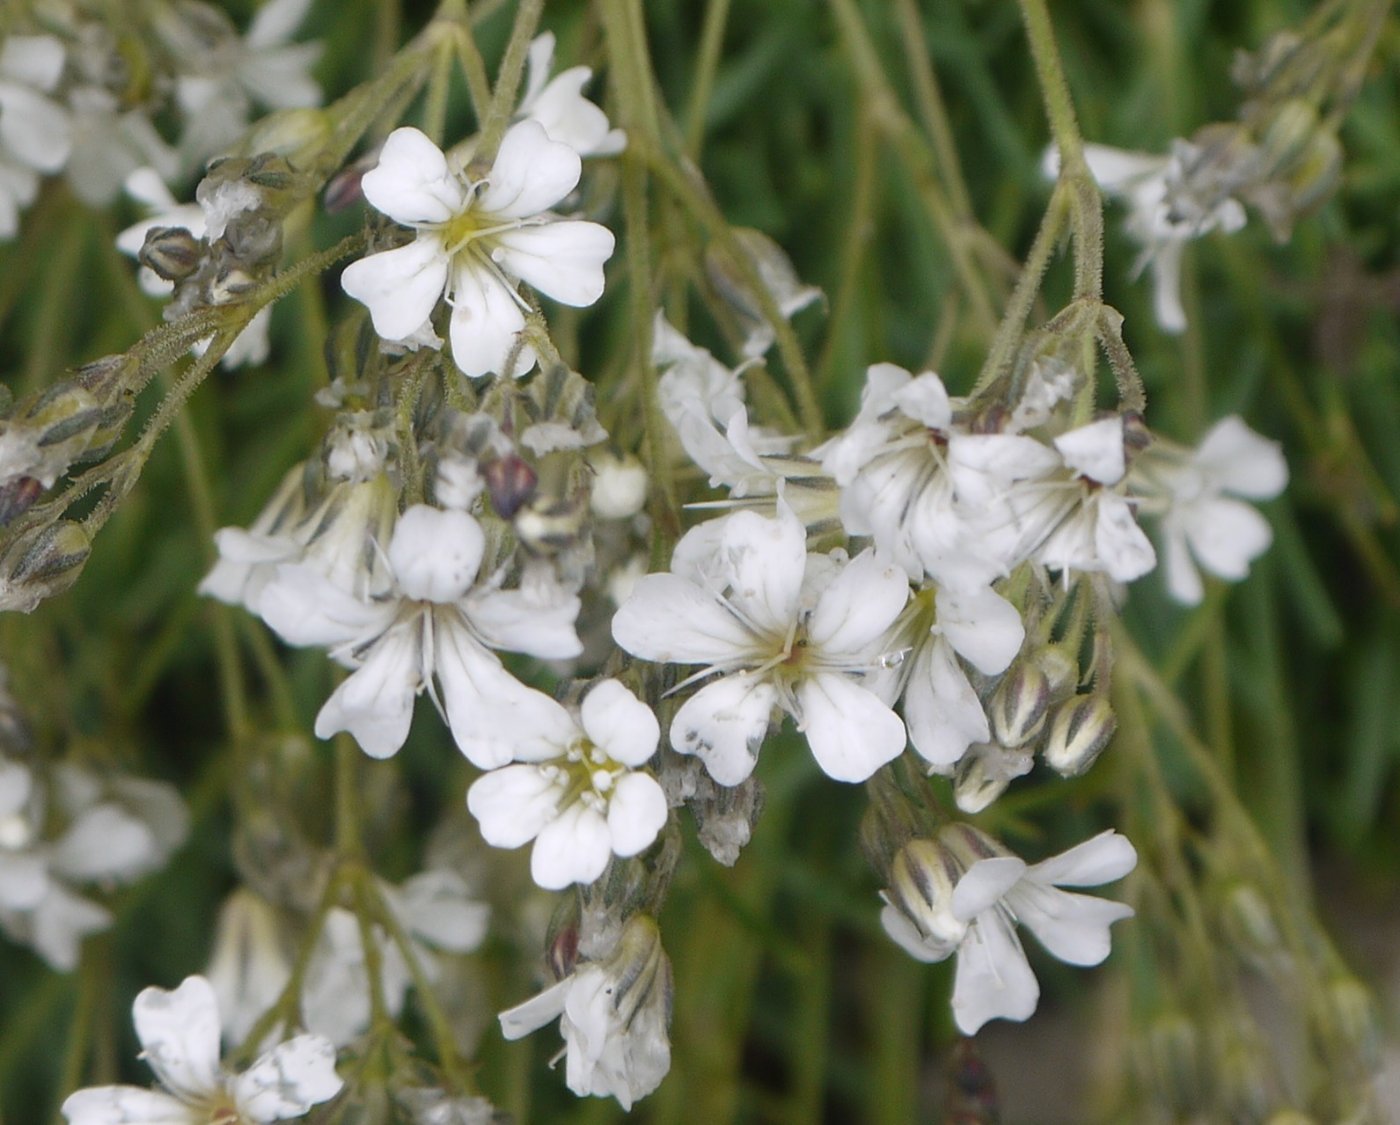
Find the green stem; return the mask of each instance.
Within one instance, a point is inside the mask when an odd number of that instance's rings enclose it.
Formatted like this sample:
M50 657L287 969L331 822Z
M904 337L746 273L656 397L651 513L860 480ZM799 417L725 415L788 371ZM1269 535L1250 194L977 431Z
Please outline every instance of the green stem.
M730 8L730 0L707 0L687 121L685 152L691 160L698 163L704 139L706 115L721 52Z
M518 91L527 59L529 45L534 36L543 8L544 0L521 0L510 36L499 70L489 109L482 127L482 134L477 153L481 158L493 157L514 112Z

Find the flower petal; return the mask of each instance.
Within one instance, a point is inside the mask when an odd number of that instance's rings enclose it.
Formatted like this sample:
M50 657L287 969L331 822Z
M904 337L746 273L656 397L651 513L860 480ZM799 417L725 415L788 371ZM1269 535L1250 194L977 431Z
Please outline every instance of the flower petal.
M1064 886L1096 886L1122 878L1136 866L1137 854L1129 840L1110 829L1098 834L1090 839L1029 868L1028 877L1040 883Z
M780 503L776 517L769 518L752 511L740 511L726 518L721 533L721 557L729 586L728 599L744 619L749 622L765 637L784 638L796 619L806 564L806 530L787 504Z
M610 796L607 819L612 852L623 857L636 855L651 845L666 822L668 813L666 798L658 782L647 773L631 772L622 776L617 782Z
M475 579L485 546L485 536L476 520L464 511L438 509L425 504L416 504L406 510L396 524L388 549L389 561L400 589L406 598L443 603L460 600Z
M543 828L555 818L562 788L558 780L535 765L515 764L491 771L475 781L468 790L467 805L470 812L478 820L483 838L494 847L513 849L535 838Z
M659 725L654 713L616 679L606 679L596 684L584 698L580 708L581 725L591 741L615 761L633 767L643 765L656 751L660 737Z
M1111 949L1110 927L1113 922L1133 916L1134 910L1125 904L1088 895L1074 894L1043 886L1028 887L1024 885L1008 897L1008 904L1015 912L1018 918L1053 956L1066 963L1084 966L1097 965L1106 959Z
M191 1108L170 1095L160 1091L127 1086L105 1086L80 1090L67 1097L59 1110L71 1125L192 1125Z
M336 1049L329 1040L317 1035L300 1035L264 1054L249 1069L234 1080L232 1090L238 1109L251 1121L261 1123L274 1122L304 1115L313 1106L331 1099L342 1089L343 1082L335 1071Z
M419 873L391 892L396 901L396 910L413 935L445 951L465 954L474 951L485 938L490 911L489 905L473 898L467 882L455 871L435 867Z
M212 987L203 976L189 976L173 992L149 986L140 993L132 1007L137 1035L143 1047L142 1054L162 1084L173 1094L187 1102L196 1102L222 1090L220 1062L220 1026L217 1002Z
M563 1013L568 992L573 986L573 978L569 977L556 983L537 995L512 1008L500 1013L498 1017L504 1038L508 1040L517 1040L555 1020Z
M318 738L327 739L340 731L349 731L366 754L381 759L396 754L406 740L411 723L415 698L423 685L420 649L421 619L398 626L382 636L369 651L363 664L338 686L317 715L314 730Z
M1272 541L1272 530L1267 520L1249 504L1222 497L1195 502L1182 516L1186 539L1194 556L1205 570L1221 578L1238 582L1247 575L1250 563L1265 552Z
M704 687L681 706L674 718L668 735L676 752L699 756L713 780L723 786L737 786L751 774L759 751L766 736L776 693L774 686L765 679L746 673L736 673L722 678Z
M996 675L1006 670L1021 648L1024 637L1024 624L1016 607L988 586L978 586L967 589L940 588L936 595L937 627L955 651L986 675Z
M581 654L582 646L574 625L580 610L580 600L576 595L559 593L542 596L523 590L484 590L468 595L462 613L470 623L472 631L486 644L497 649L524 653L542 659L570 659Z
M466 376L475 377L493 372L507 375L506 368L525 322L515 293L493 268L477 259L469 251L459 254L452 273L450 300L452 307L449 331L454 362ZM533 350L527 346L519 349L509 374L519 377L529 372L537 361Z
M537 885L546 890L561 890L572 883L589 884L597 880L606 867L611 854L611 838L606 820L599 812L581 802L574 802L542 828L536 837L531 857L531 874Z
M356 598L329 580L321 571L308 564L283 563L277 566L273 576L258 592L257 604L265 622L289 644L299 646L333 646L370 640L389 627L398 609L395 603L375 603Z
M1113 493L1101 493L1098 497L1098 510L1094 528L1095 553L1104 572L1116 581L1131 582L1151 571L1156 566L1156 555L1151 543L1136 522L1131 505L1125 498Z
M404 246L374 254L350 264L341 275L342 287L348 295L368 307L376 333L385 340L400 340L413 334L429 320L448 283L448 263L438 235L421 232L414 241Z
M801 711L799 729L805 734L817 763L827 775L838 781L857 782L866 780L879 768L903 752L907 739L904 723L880 698L843 675L820 672L802 681L797 688L797 698Z
M1027 869L1025 862L1013 855L987 857L976 861L960 877L954 889L951 905L953 915L960 921L969 922L994 906L1022 879Z
M884 636L908 600L909 586L905 571L867 549L850 561L820 595L808 620L807 633L810 644L828 659L840 654L863 655Z
M569 194L577 184L581 173L580 156L566 144L551 140L544 127L537 121L525 120L509 129L502 140L484 188L476 199L476 206L481 212L502 218L522 219L532 217L549 208Z
M157 849L157 843L151 829L142 821L116 804L104 803L85 809L70 826L56 845L53 854L54 869L72 881L89 882L106 879L123 879L146 868Z
M613 253L616 242L612 232L599 224L585 221L560 221L503 232L498 236L490 257L508 273L524 281L543 294L563 304L575 307L589 307L600 298L604 289L603 265Z
M1263 437L1251 429L1237 416L1231 415L1218 421L1205 436L1196 451L1193 460L1199 467L1210 474L1219 486L1236 495L1252 499L1270 499L1280 494L1288 481L1288 469L1279 444Z
M708 591L678 575L663 573L642 576L612 619L612 634L617 643L630 654L654 662L718 665L741 658L753 649L755 641L752 633Z
M990 734L988 721L980 700L946 640L936 639L916 655L905 690L903 708L911 743L918 754L940 772L949 772L973 743L988 741Z
M1011 923L998 913L990 913L977 919L971 926L958 952L952 1006L957 1027L965 1035L975 1034L986 1022L994 1018L1023 1021L1033 1014L1038 1003L1039 987Z
M465 209L466 201L461 185L451 173L443 153L424 133L413 127L401 127L393 131L385 141L376 167L363 175L361 182L364 197L378 210L397 222L409 225L446 222Z

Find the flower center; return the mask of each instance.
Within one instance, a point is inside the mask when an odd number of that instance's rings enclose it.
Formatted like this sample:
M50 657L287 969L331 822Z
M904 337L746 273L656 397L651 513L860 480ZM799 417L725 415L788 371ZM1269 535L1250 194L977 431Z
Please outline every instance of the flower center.
M457 253L488 230L497 229L500 225L492 221L491 217L468 207L444 224L442 231L443 242L446 252L449 256Z

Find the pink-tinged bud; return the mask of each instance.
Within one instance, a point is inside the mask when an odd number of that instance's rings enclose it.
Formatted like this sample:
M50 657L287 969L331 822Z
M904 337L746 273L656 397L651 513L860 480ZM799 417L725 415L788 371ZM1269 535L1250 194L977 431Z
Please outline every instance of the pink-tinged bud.
M1046 744L1042 752L1047 765L1065 777L1077 776L1087 771L1109 744L1116 730L1116 717L1106 696L1094 693L1077 696L1061 705L1056 712Z
M45 490L43 484L34 477L22 476L11 480L0 486L0 527L5 526L29 509L32 505Z
M487 462L481 469L493 507L502 518L509 520L534 497L538 482L538 476L533 466L513 452Z

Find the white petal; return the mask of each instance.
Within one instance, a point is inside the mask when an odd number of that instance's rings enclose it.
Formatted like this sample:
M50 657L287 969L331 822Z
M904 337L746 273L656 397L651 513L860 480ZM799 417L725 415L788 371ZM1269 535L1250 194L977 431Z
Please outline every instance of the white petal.
M485 187L477 198L476 207L484 213L503 218L528 218L548 209L571 192L577 184L581 173L581 162L577 153L566 144L551 140L543 126L536 121L525 120L509 129L502 140Z
M248 47L259 51L288 42L303 22L311 6L312 0L267 0L256 12L244 36L244 42Z
M954 650L987 676L1004 672L1021 648L1024 637L1024 624L1016 607L989 587L981 586L963 590L940 588L936 595L937 628L948 640Z
M341 1091L343 1084L335 1069L336 1049L329 1040L317 1035L300 1035L261 1056L250 1069L233 1081L232 1090L239 1110L254 1122L273 1122L304 1115L313 1106L328 1100Z
M498 649L524 653L542 659L570 659L581 654L582 646L574 626L580 610L580 600L576 595L540 596L521 590L487 590L471 594L466 600L463 611L474 632L485 644Z
M580 802L575 802L542 828L536 838L531 857L531 874L537 885L546 890L561 890L572 883L591 884L603 873L611 853L611 839L607 823L600 813Z
M512 760L540 761L559 756L579 732L567 711L551 698L522 684L462 629L437 627L435 669L441 688L441 697L456 745L473 764L488 770Z
M955 886L951 904L952 913L960 921L969 922L994 906L1021 880L1027 869L1025 862L1014 856L992 856L974 862L962 875Z
M674 717L669 734L673 746L679 753L699 755L713 780L723 786L737 786L751 774L759 751L766 736L776 692L771 682L749 674L739 673L724 677L704 687L682 705Z
M1106 959L1111 949L1110 924L1135 914L1133 909L1125 904L1091 896L1070 893L1046 887L1036 887L1033 892L1022 891L1008 896L1008 903L1021 921L1050 953L1066 963L1084 966L1097 965Z
M70 1125L198 1125L198 1111L164 1092L127 1086L104 1086L77 1091L65 1099L60 1110Z
M786 504L780 504L776 517L770 519L752 511L741 511L727 518L721 532L721 553L730 587L728 597L732 605L766 637L785 637L796 618L806 563L806 534L804 526Z
M810 644L828 658L838 654L863 654L885 634L907 602L909 587L906 572L868 549L849 562L835 579L821 594L808 620L807 631Z
M1150 572L1156 565L1155 550L1135 520L1132 508L1125 498L1112 493L1101 493L1098 497L1097 518L1094 525L1095 550L1102 569L1117 582L1130 582Z
M414 241L404 246L374 254L350 264L340 276L346 294L368 307L377 335L387 340L398 340L412 335L429 320L448 283L448 262L439 239L436 235L421 232Z
M567 995L573 984L573 978L569 977L551 986L539 994L498 1015L503 1035L507 1040L517 1040L558 1018L564 1011Z
M581 725L591 741L615 761L633 767L643 765L656 751L660 737L659 724L654 713L617 680L607 679L596 684L584 698L580 710Z
M654 574L641 577L612 620L612 635L619 645L634 656L655 662L716 665L739 658L753 649L755 640L751 632L711 594L689 580L672 574Z
M273 109L313 108L321 104L323 95L319 84L307 73L324 52L322 44L314 42L294 44L244 58L237 67L237 80L258 103Z
M1173 599L1184 605L1197 605L1202 601L1204 594L1202 579L1188 548L1186 534L1178 513L1171 513L1162 522L1161 529L1165 551L1164 561L1167 589Z
M820 673L803 680L797 688L797 699L802 712L799 727L806 736L817 763L827 775L838 781L857 782L866 780L881 766L899 756L906 746L906 730L900 718L877 696L844 676L832 673Z
M151 829L139 819L115 804L105 803L84 810L57 843L53 855L54 869L72 881L87 882L105 879L125 879L145 869L157 851L157 844Z
M24 911L33 908L43 900L50 888L47 863L42 855L22 852L0 852L0 909L11 911Z
M1101 144L1090 143L1083 146L1083 152L1091 174L1106 193L1121 194L1144 179L1164 173L1169 160L1166 156L1124 150ZM1058 152L1052 149L1055 153L1055 162L1058 166Z
M314 567L307 564L281 564L258 595L258 606L265 622L289 644L300 646L334 646L371 639L389 626L397 612L397 602L376 603L356 598L333 583Z
M220 1066L220 1025L216 997L207 980L200 976L189 976L177 989L170 991L152 987L144 989L134 1001L133 1014L137 1035L143 1047L143 1056L164 1086L172 1093L186 1101L195 1102L222 1090L222 1077Z
M1279 444L1263 437L1248 427L1240 418L1232 415L1220 420L1203 438L1193 458L1196 464L1211 475L1219 486L1236 495L1252 499L1270 499L1281 493L1288 481L1288 469Z
M1066 886L1094 886L1114 881L1128 874L1136 866L1137 854L1131 843L1113 830L1107 830L1086 841L1029 868L1027 877L1039 883Z
M53 90L62 75L66 53L62 42L54 36L46 35L29 36L8 34L0 46L0 74L3 78L47 92Z
M62 169L72 149L72 139L68 115L56 104L43 96L25 88L0 84L0 139L21 162L41 172L54 173Z
M108 911L86 899L69 892L60 883L50 883L48 892L30 914L23 916L28 924L30 943L47 962L59 971L70 972L77 967L81 942L86 936L106 929L114 921Z
M546 824L555 819L558 801L563 794L558 780L535 765L508 765L485 774L472 784L467 793L467 808L479 822L483 839L491 846L510 849L518 847L536 837Z
M1224 579L1238 581L1247 575L1250 562L1265 552L1272 541L1272 529L1265 518L1250 505L1226 498L1216 498L1196 502L1183 516L1186 538L1195 557L1206 571Z
M940 378L932 372L925 372L897 390L892 397L902 413L931 429L943 431L950 427L952 420L951 404L945 387Z
M659 783L647 773L632 772L623 775L617 782L610 796L607 819L612 851L622 857L636 855L651 845L667 820L667 801Z
M470 378L494 372L504 374L518 336L524 326L524 317L514 293L496 273L467 253L461 253L453 269L450 298L453 307L449 327L453 358L459 369ZM525 346L518 353L510 374L518 378L531 370L536 360L533 350Z
M887 935L909 955L922 963L937 963L943 961L953 951L949 949L937 949L928 944L910 920L898 909L888 904L883 907L880 916L880 921Z
M30 770L24 765L0 758L0 819L7 818L19 813L28 802L33 791L33 778Z
M459 953L473 952L485 938L490 910L488 905L473 898L467 882L453 870L431 869L415 875L394 891L399 913L408 929L416 936L443 950Z
M420 648L419 629L407 624L389 631L370 649L362 665L337 687L318 713L314 727L317 738L327 739L340 731L349 731L365 753L376 758L390 757L401 748L410 728L415 697L423 685Z
M904 713L911 743L918 754L941 772L945 772L960 760L973 743L987 741L990 736L989 725L980 700L946 641L936 640L920 651L914 660L904 697Z
M552 139L567 144L582 156L609 155L621 152L625 147L625 134L620 130L610 129L608 119L603 110L583 96L582 90L593 74L589 68L580 66L563 71L522 105L522 113L541 124ZM532 68L531 81L535 81L535 74Z
M994 1017L1022 1022L1035 1012L1040 989L1011 924L1001 914L987 914L973 923L958 952L952 1006L958 1028L965 1035L974 1035L982 1025Z
M1106 485L1116 484L1122 477L1126 469L1122 418L1115 415L1069 431L1055 438L1054 443L1068 466L1080 475Z
M439 509L417 503L406 510L396 524L388 549L389 561L404 597L441 603L455 601L464 595L476 577L484 549L485 536L476 520L464 511Z
M604 289L603 265L613 253L616 241L611 231L596 223L581 221L560 221L537 226L519 228L500 234L491 256L507 273L524 281L545 295L563 304L575 307L588 307L600 298Z
M363 176L361 182L364 196L375 208L396 221L408 225L447 222L464 209L466 202L460 183L451 174L442 151L422 132L412 127L394 129L385 142L377 166ZM406 335L411 328L398 335Z
M544 31L535 37L528 46L527 54L525 87L520 99L519 111L522 115L527 113L535 100L548 82L557 39L551 31Z
M1180 269L1185 246L1184 241L1172 240L1159 245L1151 260L1154 316L1162 330L1173 335L1183 333L1187 326L1187 319L1181 301Z

